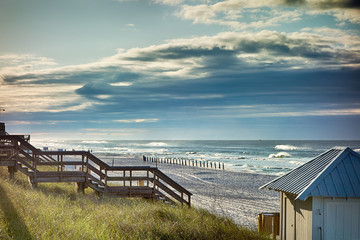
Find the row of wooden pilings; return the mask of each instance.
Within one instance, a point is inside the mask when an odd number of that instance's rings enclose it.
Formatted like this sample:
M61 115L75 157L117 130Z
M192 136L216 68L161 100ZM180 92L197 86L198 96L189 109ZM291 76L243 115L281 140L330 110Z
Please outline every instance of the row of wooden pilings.
M220 169L224 170L224 163L210 161L198 160L189 159L175 158L164 158L149 156L145 156L144 154L143 159L144 163L145 162L162 163L179 165L190 166L208 168L216 169Z

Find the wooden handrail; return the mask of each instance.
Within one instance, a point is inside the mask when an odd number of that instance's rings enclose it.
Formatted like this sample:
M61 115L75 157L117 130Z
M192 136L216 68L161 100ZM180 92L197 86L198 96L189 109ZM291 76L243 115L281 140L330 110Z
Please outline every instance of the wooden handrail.
M129 170L136 171L147 171L156 169L156 168L148 166L114 166L112 167L110 166L106 168L109 171L131 171Z
M88 167L91 171L95 173L102 178L105 178L106 175L99 170L93 166L89 164Z
M32 165L18 158L17 161L42 176L46 176L46 172L41 172L37 170L37 165L49 165L60 166L57 171L62 181L64 171L63 166L72 165L78 165L82 166L82 169L87 169L84 176L86 175L86 183L89 179L105 187L105 191L115 186L108 186L107 182L116 181L130 182L129 192L131 197L132 181L147 181L147 187L152 186L156 193L160 189L181 203L184 203L190 205L190 198L192 194L157 168L148 166L110 166L89 152L87 151L43 151L36 148L18 135L1 135L0 140L11 140L15 141L14 146L11 146L14 150L23 155L34 164ZM82 161L63 161L63 156L72 156L82 156ZM123 172L123 176L117 176L109 175L109 172ZM146 176L136 176L135 172L146 172ZM98 177L91 175L88 170L92 171L94 174L98 175ZM130 176L125 176L126 171L130 171ZM184 199L184 194L188 196L188 200ZM56 160L51 156L58 156ZM36 181L36 174L34 174L34 181ZM153 177L149 176L149 173L152 173ZM177 194L175 191L179 192L181 194ZM105 179L105 183L101 181Z
M171 186L179 191L184 193L188 195L192 195L192 193L187 190L170 178L161 171L159 169L155 168L156 174L159 177L165 182Z

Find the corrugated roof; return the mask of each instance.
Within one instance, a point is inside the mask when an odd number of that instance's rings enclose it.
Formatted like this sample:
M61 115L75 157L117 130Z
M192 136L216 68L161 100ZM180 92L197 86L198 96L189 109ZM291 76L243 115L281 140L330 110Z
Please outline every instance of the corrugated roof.
M334 147L306 163L284 175L260 187L260 189L266 188L291 193L297 195L296 199L305 200L310 196L337 197L360 197L360 155L349 148L339 147Z

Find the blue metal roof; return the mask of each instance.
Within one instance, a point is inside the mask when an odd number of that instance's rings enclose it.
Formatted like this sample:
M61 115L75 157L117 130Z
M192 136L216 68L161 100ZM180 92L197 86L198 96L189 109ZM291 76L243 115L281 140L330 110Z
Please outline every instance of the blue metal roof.
M360 197L360 155L349 148L335 147L321 154L314 159L304 164L284 175L260 187L260 189L268 188L273 190L285 192L297 195L296 199L305 200L310 196L337 197Z

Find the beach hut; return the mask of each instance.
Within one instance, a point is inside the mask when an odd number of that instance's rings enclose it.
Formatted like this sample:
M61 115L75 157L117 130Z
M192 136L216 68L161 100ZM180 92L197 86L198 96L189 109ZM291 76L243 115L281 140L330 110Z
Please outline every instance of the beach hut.
M331 149L284 175L260 187L260 189L266 188L280 192L280 233L281 239L291 240L289 239L304 240L309 239L320 240L337 239L356 240L360 240L360 154L349 148L340 147L336 147Z

